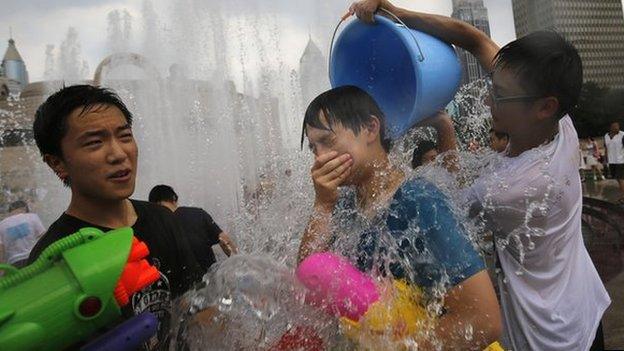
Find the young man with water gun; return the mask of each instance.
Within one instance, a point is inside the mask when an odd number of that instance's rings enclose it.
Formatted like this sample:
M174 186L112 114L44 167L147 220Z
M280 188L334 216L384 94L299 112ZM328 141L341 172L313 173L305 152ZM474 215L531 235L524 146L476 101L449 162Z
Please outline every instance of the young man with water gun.
M443 302L433 328L434 339L421 335L406 335L405 339L413 337L421 349L434 349L439 341L445 349L482 349L498 339L501 327L499 309L494 290L482 259L475 250L463 227L455 216L447 198L433 185L421 179L408 179L402 170L392 165L388 157L391 141L386 137L384 115L370 95L355 86L343 86L325 92L312 101L305 114L302 139L307 136L315 160L311 172L315 193L314 211L299 248L299 260L303 261L312 254L329 251L342 251L355 262L361 271L370 272L380 271L385 275L423 290L427 300ZM442 128L452 128L447 118L435 117L427 122ZM355 192L341 194L339 187L353 186Z
M168 347L171 302L191 287L193 283L201 279L202 271L195 259L191 249L172 213L161 206L147 202L128 199L134 193L139 151L132 132L132 115L120 98L113 92L103 88L87 85L76 85L63 88L50 96L37 110L33 127L36 143L45 162L71 191L71 200L67 209L50 227L34 248L30 256L31 263L51 244L86 227L93 227L105 232L115 228L132 227L137 238L146 243L150 252L147 260L161 272L160 279L146 288L132 295L128 306L124 311L127 317L147 311L154 313L160 321L159 332L146 346L150 349L159 349Z
M386 0L367 0L352 4L349 13L371 23L374 14L380 7L396 15L411 28L425 32L470 51L491 74L491 82L486 103L490 106L494 131L509 134L509 144L499 166L477 180L467 192L467 201L483 219L494 235L497 260L500 267L499 285L504 327L503 347L515 350L575 350L602 349L600 319L611 301L584 246L581 229L582 193L578 169L578 138L569 114L578 101L582 84L582 65L577 50L557 33L550 31L535 32L499 48L487 35L467 23L447 17L420 13L398 8ZM452 129L437 130L441 145L449 145L456 138Z

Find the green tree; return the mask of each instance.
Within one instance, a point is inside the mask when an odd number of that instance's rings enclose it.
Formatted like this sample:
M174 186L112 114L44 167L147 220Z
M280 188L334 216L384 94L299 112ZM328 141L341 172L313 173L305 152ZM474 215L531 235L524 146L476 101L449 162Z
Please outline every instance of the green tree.
M604 135L607 131L611 122L616 121L622 122L624 118L624 89L611 89L600 86L594 82L587 82L583 85L578 105L571 114L580 138Z

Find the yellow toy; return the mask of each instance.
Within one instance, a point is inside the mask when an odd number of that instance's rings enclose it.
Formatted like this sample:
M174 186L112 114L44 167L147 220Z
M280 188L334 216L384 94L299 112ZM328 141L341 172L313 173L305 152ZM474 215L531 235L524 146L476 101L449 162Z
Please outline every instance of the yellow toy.
M419 288L411 286L404 281L396 280L387 286L377 286L372 279L361 272L345 259L331 253L317 253L304 260L297 269L296 276L310 291L306 299L310 303L320 307L333 314L340 316L340 322L343 333L363 350L381 350L385 349L402 350L410 348L410 335L415 335L420 331L433 329L434 318L429 317L422 305L422 293ZM495 342L488 346L484 351L504 351L499 343Z

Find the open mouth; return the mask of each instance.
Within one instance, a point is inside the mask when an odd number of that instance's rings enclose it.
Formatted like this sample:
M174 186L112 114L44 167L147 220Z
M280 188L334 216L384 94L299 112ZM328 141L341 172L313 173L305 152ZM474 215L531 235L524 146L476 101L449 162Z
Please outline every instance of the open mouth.
M131 174L131 170L129 169L124 169L126 170L121 170L114 173L107 178L113 181L125 181L129 180Z

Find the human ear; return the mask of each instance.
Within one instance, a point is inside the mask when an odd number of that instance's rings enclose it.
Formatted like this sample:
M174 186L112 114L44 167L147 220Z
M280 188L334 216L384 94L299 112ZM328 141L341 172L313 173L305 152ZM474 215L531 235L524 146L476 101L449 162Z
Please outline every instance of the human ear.
M554 117L559 110L560 105L558 99L555 97L548 97L543 99L540 103L538 107L538 119L543 120Z
M64 182L66 181L69 175L67 171L65 163L60 156L53 155L49 154L45 154L43 157L44 162L48 165L59 178Z
M376 116L375 115L371 115L369 121L365 124L366 139L369 143L373 142L379 137L380 139L380 133L381 123L380 119Z

